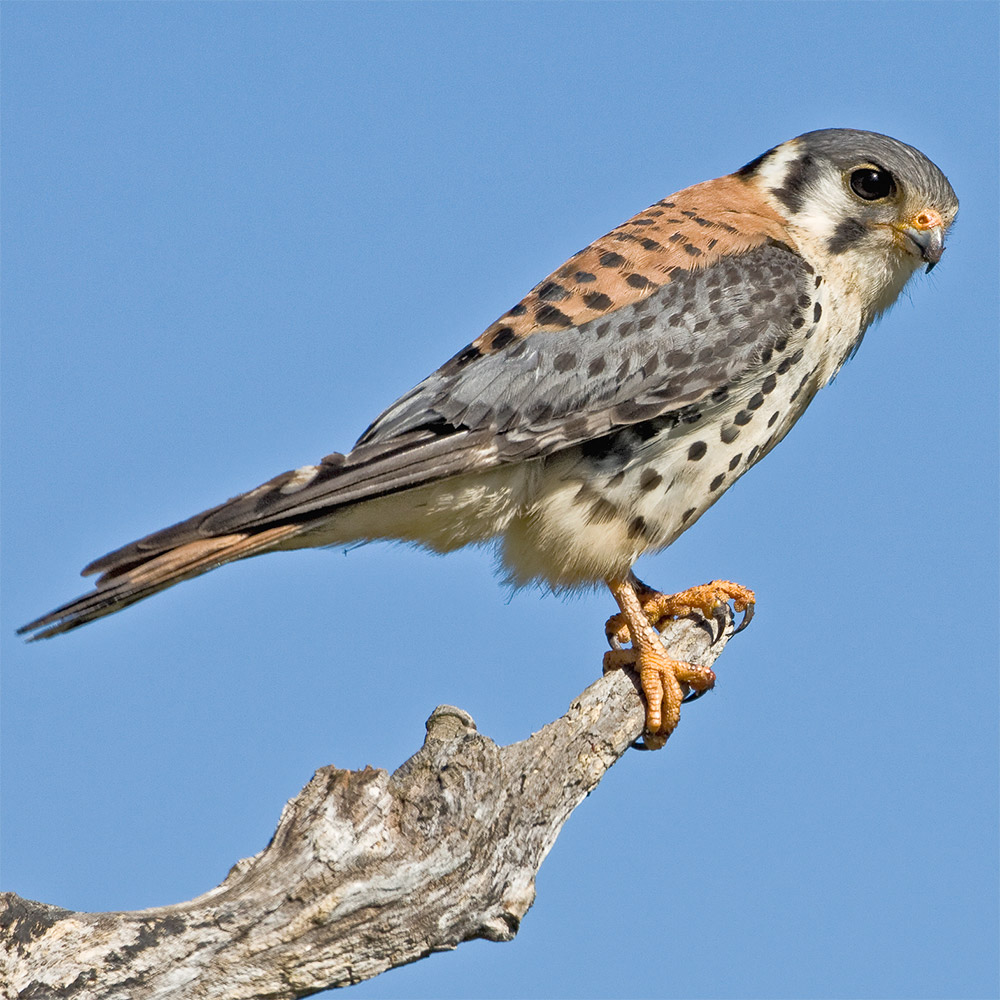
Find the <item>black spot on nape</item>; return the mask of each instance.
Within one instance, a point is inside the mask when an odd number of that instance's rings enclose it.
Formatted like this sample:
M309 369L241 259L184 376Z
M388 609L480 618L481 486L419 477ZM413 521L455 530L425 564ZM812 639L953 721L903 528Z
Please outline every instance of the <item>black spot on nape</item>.
M600 266L609 267L616 267L620 265L624 262L624 258L620 255L614 252L609 251L602 254L599 259Z
M575 280L580 283L591 283L596 281L596 276L592 273L584 271L577 271L574 276Z
M639 241L643 247L648 250L658 250L662 248L660 243L654 239L650 238L644 238Z
M762 245L801 257L790 245L785 242L769 236ZM811 273L812 269L807 263L803 262Z
M551 305L543 305L536 310L536 320L543 325L550 325L564 327L568 327L573 325L572 321L567 315L557 308Z
M644 289L657 287L652 281L639 274L634 273L628 275L625 280L628 285L637 289Z
M493 336L489 347L494 351L500 350L516 339L516 335L510 327L501 327Z
M640 488L644 491L649 491L655 489L662 481L662 476L654 469L648 468L643 470L639 482Z
M814 322L818 322L821 316L822 312L822 305L817 301L814 305L813 318Z
M685 252L692 256L702 256L702 250L692 244L686 243L684 247Z
M650 218L639 218L631 220L630 225L640 225L642 226L655 224L655 220Z
M689 448L687 457L689 461L696 461L701 459L707 452L707 444L703 441L696 441Z
M591 292L583 295L583 301L589 308L597 310L606 310L610 308L612 304L612 299L606 294L599 292Z
M660 200L657 204L665 208L675 208L675 203L665 200Z
M507 315L514 317L524 315L527 311L527 307L522 303L518 303L508 311Z
M560 301L566 298L569 293L559 284L550 281L545 283L539 288L537 293L539 298L546 301Z
M813 172L814 159L809 153L805 153L789 165L782 186L772 190L776 197L792 212L797 212L802 208L804 201L804 193Z
M763 162L774 152L773 148L763 153L736 171L736 175L747 181L754 176L755 176Z
M482 351L475 345L470 345L453 357L444 367L451 369L459 369L463 367L482 356Z
M577 366L578 360L577 355L571 351L565 351L556 356L553 363L554 370L560 373L564 373L571 370Z
M597 357L590 362L587 373L589 377L594 377L603 372L606 366L606 360L602 357Z
M867 229L861 221L855 218L849 218L838 223L828 243L828 250L834 254L842 253L858 243L867 236Z

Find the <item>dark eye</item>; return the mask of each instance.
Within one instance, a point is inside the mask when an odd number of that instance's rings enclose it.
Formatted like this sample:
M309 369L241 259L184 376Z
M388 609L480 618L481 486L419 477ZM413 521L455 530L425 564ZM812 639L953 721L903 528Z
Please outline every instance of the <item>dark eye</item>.
M867 201L874 201L891 197L896 191L896 184L890 172L871 167L865 167L855 170L850 177L850 185L853 191L861 198Z

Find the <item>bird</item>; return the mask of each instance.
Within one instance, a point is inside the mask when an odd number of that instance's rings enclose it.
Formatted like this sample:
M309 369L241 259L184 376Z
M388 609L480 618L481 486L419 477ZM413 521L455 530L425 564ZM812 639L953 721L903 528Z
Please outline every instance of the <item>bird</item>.
M229 562L273 551L391 539L445 553L472 544L493 543L506 579L516 587L536 583L560 591L605 584L619 607L604 628L613 648L604 655L604 670L632 667L639 676L645 704L645 745L659 749L678 724L681 702L714 686L712 670L670 658L657 630L668 620L696 612L709 616L728 603L748 621L756 603L753 590L723 579L667 596L640 582L632 568L638 556L668 547L784 437L817 393L857 350L868 327L893 304L915 271L939 263L959 202L943 172L916 148L881 133L837 128L811 131L773 147L733 172L663 198L569 258L467 346L381 413L347 453L335 452L92 561L82 575L98 574L95 589L20 628L35 640L64 633Z

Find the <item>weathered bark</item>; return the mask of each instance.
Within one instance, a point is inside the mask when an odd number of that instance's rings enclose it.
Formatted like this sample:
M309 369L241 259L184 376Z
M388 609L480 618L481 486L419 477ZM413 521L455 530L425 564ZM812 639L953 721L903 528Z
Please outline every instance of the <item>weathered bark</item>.
M644 713L634 676L615 670L586 689L562 716L526 740L502 747L477 732L473 720L462 710L442 705L431 714L423 747L393 773L371 768L352 772L324 766L283 811L273 839L259 855L237 862L221 885L190 902L133 912L82 913L23 899L12 893L0 895L0 983L11 997L101 1000L289 998L356 983L383 971L475 938L512 940L535 896L535 874L569 815L643 731ZM714 624L695 618L670 623L663 639L674 657L711 666L734 630L729 610Z

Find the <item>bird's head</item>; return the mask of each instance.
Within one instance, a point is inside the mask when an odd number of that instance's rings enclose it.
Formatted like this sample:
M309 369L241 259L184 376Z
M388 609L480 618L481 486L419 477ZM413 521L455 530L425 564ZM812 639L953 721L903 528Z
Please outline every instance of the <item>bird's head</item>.
M928 271L938 263L944 250L945 236L957 214L958 198L942 171L917 149L879 133L842 129L829 129L807 133L775 147L743 168L736 175L754 186L787 221L789 230L812 257L829 259L832 266L844 268L873 316L891 304L914 271L925 263Z

